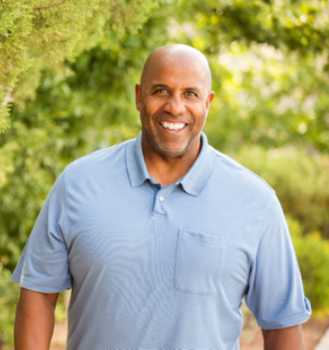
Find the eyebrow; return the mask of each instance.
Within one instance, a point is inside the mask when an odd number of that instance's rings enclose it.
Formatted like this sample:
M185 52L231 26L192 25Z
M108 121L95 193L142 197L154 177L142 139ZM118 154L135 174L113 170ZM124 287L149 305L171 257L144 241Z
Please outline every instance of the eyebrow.
M159 83L157 83L152 85L151 89L153 89L161 87L165 88L169 88L171 87L165 84ZM182 90L189 91L195 91L200 92L200 89L197 87L187 87Z
M187 87L183 90L190 91L196 91L200 92L200 89L197 87Z
M165 84L157 83L158 84L153 84L151 88L152 89L160 87L163 87L168 88L169 86Z

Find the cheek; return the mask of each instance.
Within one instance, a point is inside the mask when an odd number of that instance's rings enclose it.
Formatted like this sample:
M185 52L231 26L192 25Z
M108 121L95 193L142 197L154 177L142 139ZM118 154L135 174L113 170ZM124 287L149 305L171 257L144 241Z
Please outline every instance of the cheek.
M196 119L201 122L206 119L207 115L207 110L205 106L203 105L199 105L197 106L193 106L195 107L191 110Z
M185 103L187 108L196 116L202 115L205 114L206 110L207 110L205 102L201 100L195 101L197 100L192 101L190 100Z
M146 104L144 109L145 113L146 114L148 118L153 118L151 117L155 116L161 112L161 104L155 102L151 102L147 104Z
M152 123L153 117L152 117L154 113L153 108L148 104L144 104L141 108L140 116L141 122L144 126L150 126Z

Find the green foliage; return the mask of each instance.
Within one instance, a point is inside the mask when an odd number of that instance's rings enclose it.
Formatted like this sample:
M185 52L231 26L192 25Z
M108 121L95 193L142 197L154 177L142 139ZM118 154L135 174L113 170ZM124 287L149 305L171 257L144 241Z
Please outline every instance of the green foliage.
M108 45L106 35L112 27L117 36L124 36L125 31L136 33L153 9L158 5L158 1L148 0L133 0L128 3L123 0L112 1L98 0L68 0L55 2L35 0L13 0L9 1L1 0L0 5L0 133L10 126L8 102L14 101L16 107L23 109L26 99L35 97L35 91L39 84L42 70L47 69L59 75L65 75L65 64L67 60L72 61L84 50L88 50L102 41L104 46ZM1 150L0 164L8 162L8 156ZM0 181L7 176L5 169L0 167Z
M145 1L137 0L128 2L121 0L114 1L96 0L66 0L52 3L48 1L32 0L13 0L9 1L1 0L0 5L0 46L1 50L0 71L1 80L0 87L5 91L13 91L13 97L17 103L22 103L27 97L33 97L35 90L39 83L40 70L46 67L53 70L61 68L65 60L72 60L84 50L89 49L97 44L104 34L112 27L121 35L127 30L136 32L149 15L151 10L157 6L158 2L149 0ZM4 102L1 98L0 105ZM4 118L1 113L0 119Z
M185 18L192 18L191 15L197 13L193 22L196 27L201 28L207 40L203 42L204 49L212 53L224 42L236 41L247 44L254 43L266 43L274 47L290 51L295 51L302 55L310 52L321 53L328 47L329 33L328 24L328 3L324 1L315 1L305 0L301 1L263 0L250 1L236 0L220 0L216 1L210 0L203 1L193 0L187 1L182 0L179 7L184 10Z
M324 57L318 57L316 67L314 60L310 55L300 58L291 54L285 54L266 45L254 45L250 49L237 42L232 42L225 52L220 55L216 61L210 61L214 75L213 88L217 95L213 101L206 126L207 133L212 142L217 148L234 150L244 145L260 144L267 148L280 147L288 143L292 143L311 147L321 152L329 152L329 120L328 116L329 104L327 97L329 93L328 75L323 73Z
M315 231L319 231L323 237L329 238L329 158L325 155L321 156L317 154L309 154L304 151L292 148L274 149L267 151L259 147L247 147L238 152L233 157L267 181L276 191L285 212L287 213L302 225L304 233Z
M4 132L9 126L9 124L8 119L10 110L9 109L10 106L6 100L6 95L5 91L0 88L0 101L4 101L2 105L0 103L0 112L2 116L2 118L0 118L0 134Z
M5 344L12 343L12 328L14 323L15 307L19 294L19 287L16 282L10 281L10 272L6 269L0 264L0 319L0 345L2 340Z
M315 314L329 313L329 276L328 272L329 260L329 241L322 238L319 233L315 231L307 234L308 235L302 235L302 228L298 222L288 217L287 219L297 257L302 275L305 295L308 297L311 302L312 308Z

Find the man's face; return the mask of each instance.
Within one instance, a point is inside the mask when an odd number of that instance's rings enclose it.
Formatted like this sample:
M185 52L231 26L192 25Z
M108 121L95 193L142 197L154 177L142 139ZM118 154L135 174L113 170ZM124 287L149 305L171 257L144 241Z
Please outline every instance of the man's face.
M156 60L147 71L141 84L136 84L136 106L139 111L142 125L143 139L143 152L155 152L165 158L172 157L180 157L189 152L198 151L200 146L200 132L204 125L210 103L214 95L209 88L209 78L204 67L200 66L200 62L189 58L176 57L171 59L165 58Z

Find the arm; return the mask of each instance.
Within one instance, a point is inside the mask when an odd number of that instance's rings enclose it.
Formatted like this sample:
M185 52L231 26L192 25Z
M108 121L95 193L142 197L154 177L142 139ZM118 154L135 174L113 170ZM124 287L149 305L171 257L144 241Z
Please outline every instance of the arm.
M23 288L21 288L20 296L17 304L14 331L14 336L15 350L30 350L34 349L43 350L48 350L50 343L54 327L54 313L57 300L59 293L44 293Z
M263 336L264 340L264 350L283 350L287 349L292 350L303 350L304 348L302 329L302 324L297 325L285 328L268 330L262 329Z

